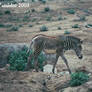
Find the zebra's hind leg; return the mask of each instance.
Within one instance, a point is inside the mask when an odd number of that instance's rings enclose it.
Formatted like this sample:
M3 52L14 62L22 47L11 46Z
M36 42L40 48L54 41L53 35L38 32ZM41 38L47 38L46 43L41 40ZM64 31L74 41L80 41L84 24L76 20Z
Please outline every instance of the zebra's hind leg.
M59 55L57 54L56 53L56 58L55 62L53 66L52 72L55 73L55 67L57 63Z
M61 56L65 63L68 69L69 73L70 75L71 73L71 71L69 67L68 62L64 55L62 53Z
M28 58L27 64L24 70L24 71L28 71L30 69L31 65L31 63L30 62L33 56L33 54L31 54Z

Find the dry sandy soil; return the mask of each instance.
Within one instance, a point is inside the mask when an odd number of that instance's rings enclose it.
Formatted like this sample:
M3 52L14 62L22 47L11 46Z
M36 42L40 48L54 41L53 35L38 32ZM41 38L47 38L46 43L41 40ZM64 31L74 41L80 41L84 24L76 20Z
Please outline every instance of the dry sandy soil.
M20 25L21 23L22 27L20 27L18 31L7 32L6 30L10 28L0 28L0 43L28 43L28 45L31 39L31 38L37 34L43 34L52 36L59 35L63 35L65 31L66 30L67 30L72 33L70 34L76 36L84 40L83 47L83 56L84 56L82 60L79 60L75 54L75 53L71 51L67 52L66 53L65 55L69 62L69 65L72 71L75 71L76 68L84 66L88 69L86 70L92 71L92 27L90 28L86 28L85 25L88 24L92 24L92 5L92 1L90 0L69 0L73 3L66 3L64 5L63 1L58 0L56 1L49 1L45 4L39 3L41 2L32 3L30 7L28 8L13 8L8 10L11 10L12 14L8 15L6 15L0 16L0 23L7 24ZM66 69L66 67L61 58L59 58L57 66L58 70L61 71L64 69ZM25 12L34 8L36 10L35 12L31 12L28 14L29 18L27 21L21 21L24 16L26 16ZM80 10L76 8L76 13L74 14L69 14L67 13L67 9L73 7L74 9L74 6L82 9ZM42 25L46 25L48 27L48 31L44 32L42 32L41 33L40 28ZM75 21L73 20L77 20L80 18L76 15L82 16L86 16L86 21ZM51 11L46 13L43 13L44 7L50 7ZM80 28L73 28L71 27L75 24L79 24ZM91 13L91 14L89 14L85 12L83 12L83 9L89 10ZM50 21L46 21L46 18L50 16L53 19ZM64 19L59 21L57 17L61 15ZM19 19L16 21L10 21L10 19L15 18L14 17ZM8 9L2 8L0 11L4 12L4 11ZM58 27L61 27L61 30L58 30ZM33 18L37 19L33 21L32 20ZM34 26L30 27L29 26L30 24ZM83 2L80 2L81 1Z

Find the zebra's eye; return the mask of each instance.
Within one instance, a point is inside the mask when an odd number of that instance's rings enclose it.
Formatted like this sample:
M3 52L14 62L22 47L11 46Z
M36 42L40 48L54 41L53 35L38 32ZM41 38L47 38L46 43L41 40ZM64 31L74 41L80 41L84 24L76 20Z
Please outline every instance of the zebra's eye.
M82 49L82 46L80 45L77 46L81 49Z
M80 48L81 48L81 44L76 45Z

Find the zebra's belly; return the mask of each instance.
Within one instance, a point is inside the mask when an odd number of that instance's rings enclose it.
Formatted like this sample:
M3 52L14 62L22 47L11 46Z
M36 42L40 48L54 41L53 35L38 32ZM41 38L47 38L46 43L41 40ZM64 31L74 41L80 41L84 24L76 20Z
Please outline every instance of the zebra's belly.
M44 49L45 54L46 53L50 53L52 54L56 53L56 49Z

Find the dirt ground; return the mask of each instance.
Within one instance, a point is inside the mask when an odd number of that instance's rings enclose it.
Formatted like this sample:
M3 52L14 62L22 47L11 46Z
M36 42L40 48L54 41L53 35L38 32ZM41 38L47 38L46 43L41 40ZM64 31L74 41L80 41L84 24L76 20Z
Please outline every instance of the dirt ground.
M29 44L32 37L36 35L37 34L43 34L52 36L59 35L63 35L66 30L72 33L70 34L76 36L84 40L83 45L83 59L81 60L78 59L74 52L70 51L66 52L65 55L68 61L69 61L69 65L72 71L74 71L79 67L85 66L88 69L86 70L92 71L92 27L88 28L85 27L85 25L90 24L92 24L92 4L92 0L70 0L71 3L69 3L71 5L67 5L69 4L67 3L64 3L63 0L56 0L52 1L48 1L46 4L42 4L41 2L32 3L29 8L16 8L8 9L13 13L9 15L6 15L0 16L0 23L7 24L12 24L16 26L17 25L22 25L22 27L20 27L18 31L10 31L12 32L5 31L10 28L0 28L0 44L7 43L25 43ZM66 67L64 63L61 58L59 58L57 66L58 70L61 71L64 69L66 69ZM74 14L69 14L67 13L67 9L72 7L74 6L76 6L82 9L82 10L80 10L76 8L76 13ZM31 9L35 9L36 10L35 12L31 12L28 14L29 18L27 21L21 21L22 17L23 19L25 15L25 12L29 10L31 11ZM48 27L48 31L44 32L42 32L41 33L40 28L43 24L44 25ZM75 21L79 19L78 15L81 16L86 16L86 20L84 21ZM44 7L50 7L51 11L49 12L43 13ZM73 28L71 27L75 24L79 24L80 28ZM84 12L83 9L89 10L91 13L91 14ZM11 18L18 18L18 20L16 21L10 21ZM1 8L0 11L5 12L3 11L8 10L5 8ZM58 20L58 16L62 16L63 20ZM51 20L49 21L46 20L47 17L51 17ZM61 27L61 30L58 30L58 27ZM35 18L37 19L33 21L31 20ZM34 26L30 27L29 26L30 24ZM72 6L71 4L73 3L73 6ZM84 2L79 2L82 1Z

